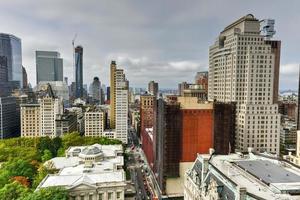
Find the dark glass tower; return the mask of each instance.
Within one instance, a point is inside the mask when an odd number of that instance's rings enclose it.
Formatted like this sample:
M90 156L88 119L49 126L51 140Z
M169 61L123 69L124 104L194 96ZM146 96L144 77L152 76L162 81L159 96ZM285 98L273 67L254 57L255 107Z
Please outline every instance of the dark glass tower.
M0 33L0 56L2 56L6 57L7 61L7 65L8 81L16 81L19 87L23 88L22 67L22 58L21 43L21 39L20 39L15 36L10 34Z
M83 48L81 46L77 46L75 49L75 81L76 87L75 96L76 98L80 98L83 97Z

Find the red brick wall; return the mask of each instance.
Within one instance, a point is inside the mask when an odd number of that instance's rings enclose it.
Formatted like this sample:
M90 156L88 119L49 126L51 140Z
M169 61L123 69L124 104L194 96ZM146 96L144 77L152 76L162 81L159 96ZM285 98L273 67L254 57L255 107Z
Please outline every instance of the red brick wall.
M209 149L213 147L213 109L181 109L182 117L182 126L181 149L181 162L193 162L196 158L198 153L208 153Z

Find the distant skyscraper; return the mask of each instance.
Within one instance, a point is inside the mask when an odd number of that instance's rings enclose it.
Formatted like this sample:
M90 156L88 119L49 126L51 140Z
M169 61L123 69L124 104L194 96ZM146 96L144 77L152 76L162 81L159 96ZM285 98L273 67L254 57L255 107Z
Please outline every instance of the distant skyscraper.
M158 95L158 83L154 81L150 81L148 85L148 92L153 95L157 97Z
M58 52L50 51L36 51L36 66L37 80L37 84L41 81L63 81L63 60Z
M83 97L83 48L81 46L77 46L75 49L75 79L76 89L75 96L76 98L80 98Z
M26 69L25 70L24 66L22 66L23 81L23 88L28 88L28 81Z
M18 81L19 87L21 88L23 87L22 68L22 57L21 40L15 36L10 34L0 33L0 56L5 56L7 60L8 80L9 81Z
M278 87L275 86L276 75L275 71L280 69L276 62L278 56L273 49L269 40L265 40L265 36L260 34L260 21L250 14L243 17L226 27L220 34L216 42L209 48L209 86L208 99L212 101L215 100L222 102L236 102L236 145L240 151L246 152L249 146L259 152L267 151L267 152L279 154L280 130L280 116L278 112L278 106L274 100L274 93L278 94Z
M100 82L98 77L94 77L93 83L91 85L91 94L93 101L93 102L97 103L101 103L101 82Z

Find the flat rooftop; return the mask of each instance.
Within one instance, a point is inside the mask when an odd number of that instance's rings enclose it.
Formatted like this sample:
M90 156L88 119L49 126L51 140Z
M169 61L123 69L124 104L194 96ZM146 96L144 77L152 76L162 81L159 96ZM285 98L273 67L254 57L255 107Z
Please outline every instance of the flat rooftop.
M278 165L276 165L273 163L267 160L250 160L246 161L239 161L235 162L235 164L252 175L261 180L265 183L267 184L276 183L292 183L299 182L300 184L300 176L294 173L289 171L282 166Z

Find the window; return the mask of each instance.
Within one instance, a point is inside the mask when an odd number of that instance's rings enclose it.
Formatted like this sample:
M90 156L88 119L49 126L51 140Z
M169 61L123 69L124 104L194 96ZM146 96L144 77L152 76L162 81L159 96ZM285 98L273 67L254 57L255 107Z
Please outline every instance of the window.
M93 200L93 195L91 193L89 196L89 200Z
M110 192L108 194L108 200L112 200L113 198L113 194L114 193Z
M80 200L84 200L84 195L81 195L80 198Z
M121 197L121 192L117 192L117 199L120 199Z

